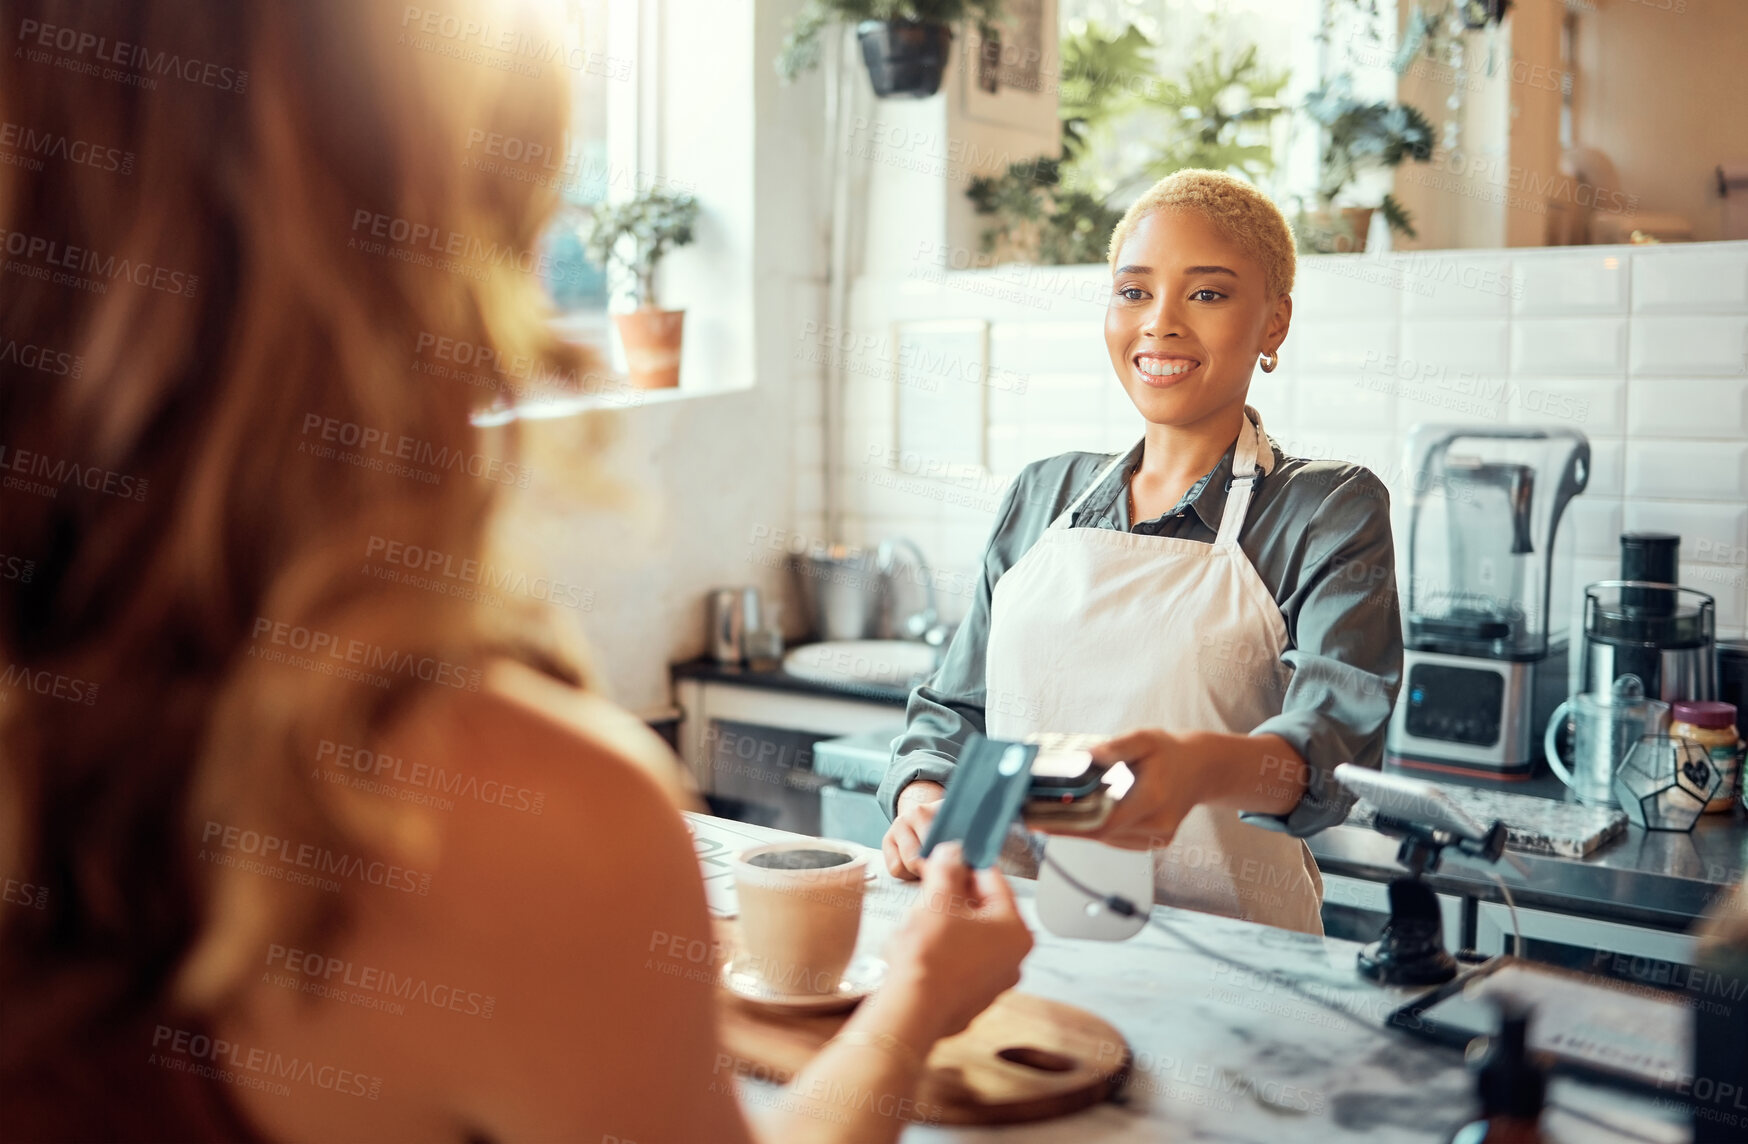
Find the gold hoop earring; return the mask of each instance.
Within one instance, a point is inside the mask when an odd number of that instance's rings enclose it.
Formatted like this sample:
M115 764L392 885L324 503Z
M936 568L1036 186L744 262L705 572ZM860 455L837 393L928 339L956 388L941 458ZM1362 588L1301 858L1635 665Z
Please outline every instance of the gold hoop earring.
M1278 351L1274 351L1261 355L1259 362L1261 369L1266 373L1272 373L1279 363L1279 358Z

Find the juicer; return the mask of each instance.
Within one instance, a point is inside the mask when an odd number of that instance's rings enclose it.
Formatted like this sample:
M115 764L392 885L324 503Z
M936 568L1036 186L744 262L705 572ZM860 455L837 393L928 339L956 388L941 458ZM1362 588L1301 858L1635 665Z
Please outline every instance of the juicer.
M1569 533L1556 551L1557 528L1567 505L1587 484L1591 450L1584 434L1566 428L1433 425L1416 426L1408 436L1404 470L1413 480L1406 512L1406 584L1400 590L1404 609L1404 677L1386 740L1386 764L1413 770L1510 780L1529 779L1539 754L1543 727L1566 694L1571 571Z
M1715 655L1716 605L1712 595L1680 585L1678 535L1658 532L1626 532L1621 535L1621 579L1595 582L1585 589L1583 605L1583 640L1571 682L1572 690L1606 694L1616 679L1631 673L1641 681L1647 694L1668 701L1714 699L1717 695L1717 661Z

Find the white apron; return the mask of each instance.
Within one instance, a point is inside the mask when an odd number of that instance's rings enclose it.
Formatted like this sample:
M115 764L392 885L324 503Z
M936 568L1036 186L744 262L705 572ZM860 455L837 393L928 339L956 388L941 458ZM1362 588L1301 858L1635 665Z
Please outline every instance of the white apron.
M994 587L986 659L986 723L990 738L1013 740L1035 732L1118 734L1141 728L1247 734L1281 709L1285 674L1279 658L1289 645L1283 614L1237 542L1248 510L1258 460L1266 473L1274 464L1255 411L1247 407L1233 463L1234 478L1214 544L1107 529L1069 527L1074 511L1122 460L1120 455L1068 507ZM1155 896L1159 902L1321 935L1321 877L1303 840L1241 822L1235 810L1197 806L1188 814L1169 848L1153 851Z

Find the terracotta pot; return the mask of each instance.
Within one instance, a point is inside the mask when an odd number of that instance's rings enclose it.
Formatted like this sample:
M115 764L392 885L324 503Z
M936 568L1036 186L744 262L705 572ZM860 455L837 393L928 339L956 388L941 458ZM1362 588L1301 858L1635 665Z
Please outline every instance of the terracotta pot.
M1313 227L1324 238L1318 248L1323 253L1360 253L1364 251L1371 218L1375 208L1346 207L1337 209L1322 208L1308 213L1308 217Z
M684 311L643 307L631 312L615 314L614 318L627 358L629 383L638 389L677 388L679 380Z

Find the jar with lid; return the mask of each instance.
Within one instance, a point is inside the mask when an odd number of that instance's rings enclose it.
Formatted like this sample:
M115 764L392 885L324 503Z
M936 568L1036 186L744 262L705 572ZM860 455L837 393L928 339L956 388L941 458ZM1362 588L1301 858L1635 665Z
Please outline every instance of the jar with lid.
M1737 793L1740 756L1738 731L1735 725L1737 713L1734 704L1717 701L1680 700L1671 705L1671 723L1668 736L1692 739L1705 749L1712 765L1721 774L1722 780L1716 794L1704 807L1707 814L1729 810Z

